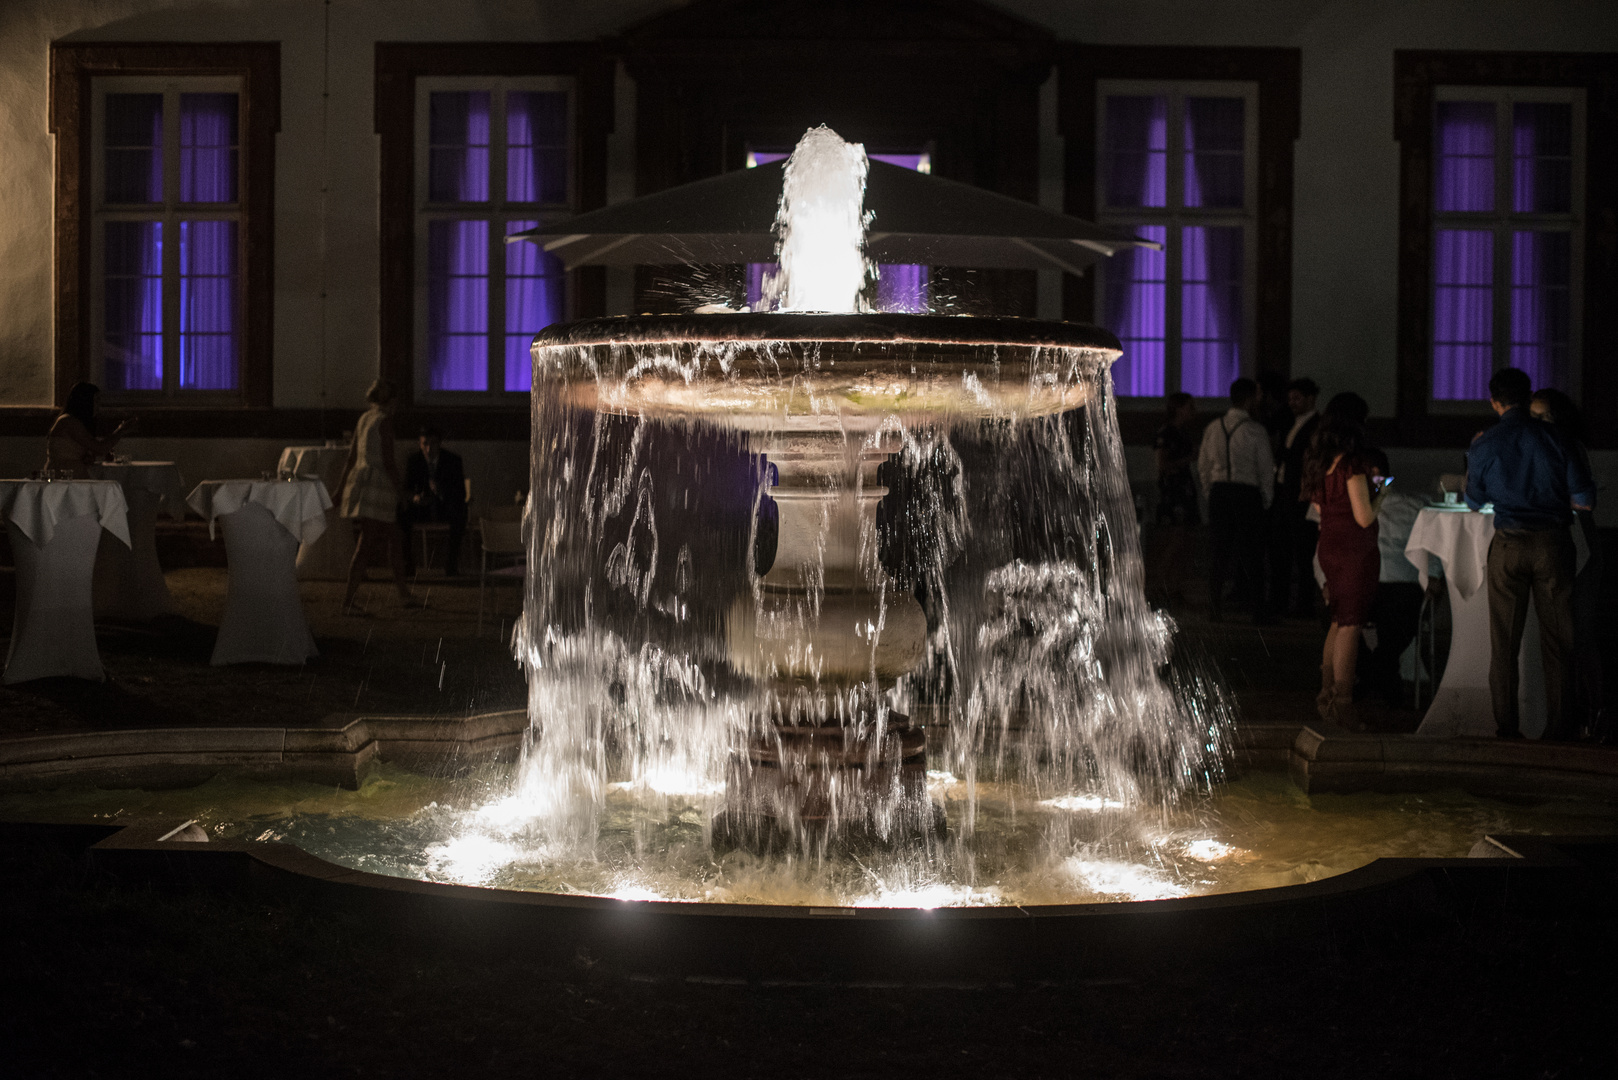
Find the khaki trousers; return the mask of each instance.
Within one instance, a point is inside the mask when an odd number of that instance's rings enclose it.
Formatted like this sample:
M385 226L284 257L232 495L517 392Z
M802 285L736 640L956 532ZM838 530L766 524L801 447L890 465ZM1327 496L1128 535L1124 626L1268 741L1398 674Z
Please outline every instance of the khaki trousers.
M1575 548L1568 529L1531 530L1500 529L1493 535L1488 556L1488 587L1491 647L1490 686L1494 716L1500 735L1518 733L1519 656L1531 595L1539 623L1547 701L1546 739L1568 737L1566 706L1570 699L1573 646L1571 599L1575 570Z

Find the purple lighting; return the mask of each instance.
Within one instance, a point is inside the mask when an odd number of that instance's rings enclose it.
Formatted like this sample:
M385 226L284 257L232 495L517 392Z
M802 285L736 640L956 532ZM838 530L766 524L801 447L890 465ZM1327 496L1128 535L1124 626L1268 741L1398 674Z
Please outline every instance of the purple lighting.
M235 93L185 93L180 95L180 201L186 203L234 203L237 199L238 177L237 161L238 99Z
M1197 396L1215 397L1228 393L1228 387L1240 373L1241 300L1243 256L1241 227L1182 227L1181 279L1182 316L1181 389Z
M103 380L107 390L161 390L163 383L162 223L153 221L118 221L104 223L105 296L103 360Z
M237 223L233 221L181 221L179 230L180 246L180 307L179 384L182 389L211 390L236 389L238 361L236 327L237 269Z
M1571 332L1571 299L1570 294L1571 234L1559 231L1516 231L1512 238L1511 346L1510 363L1528 373L1534 386L1567 389Z
M1111 369L1115 393L1120 396L1159 396L1165 392L1166 342L1167 257L1165 251L1131 247L1112 257L1106 273L1106 323L1119 337L1124 353ZM1167 226L1139 226L1135 235L1166 244Z
M1434 398L1441 400L1479 400L1487 397L1487 385L1492 369L1492 346L1494 233L1482 230L1438 230L1435 240Z
M564 317L565 275L560 260L532 242L505 244L506 266L506 288L504 370L505 390L528 392L532 375L530 347L535 335L546 326ZM508 234L538 226L538 221L511 221L506 226Z
M1184 203L1185 207L1240 208L1244 203L1244 125L1245 101L1240 98L1188 98L1185 104L1184 123Z
M1106 100L1106 205L1122 208L1158 208L1167 206L1167 171L1168 99L1164 96L1109 96Z
M1443 101L1437 104L1437 166L1435 190L1436 209L1440 212L1492 212L1495 208L1495 104L1490 102Z

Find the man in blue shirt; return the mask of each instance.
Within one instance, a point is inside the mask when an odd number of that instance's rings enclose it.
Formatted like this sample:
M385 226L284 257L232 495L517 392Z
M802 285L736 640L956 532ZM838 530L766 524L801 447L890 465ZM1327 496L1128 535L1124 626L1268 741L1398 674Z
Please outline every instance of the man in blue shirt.
M1526 372L1504 367L1489 382L1491 404L1501 420L1475 440L1470 451L1466 499L1473 510L1493 502L1496 530L1488 554L1488 588L1491 630L1490 688L1497 731L1501 738L1521 738L1518 714L1518 659L1531 596L1539 620L1547 700L1547 740L1569 737L1565 705L1571 698L1572 638L1571 594L1575 575L1575 549L1570 531L1574 508L1594 508L1595 486L1588 467L1554 426L1533 419L1528 409L1532 387Z

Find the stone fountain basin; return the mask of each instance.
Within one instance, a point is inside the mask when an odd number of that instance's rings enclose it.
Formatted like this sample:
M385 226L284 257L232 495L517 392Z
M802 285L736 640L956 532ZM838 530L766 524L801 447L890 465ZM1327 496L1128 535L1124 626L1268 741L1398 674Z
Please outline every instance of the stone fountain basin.
M707 315L631 316L585 320L546 329L534 341L535 384L553 380L557 397L574 407L660 419L701 420L751 429L838 430L871 426L892 415L907 419L1015 419L1055 414L1083 406L1094 388L1089 376L1122 355L1116 336L1095 326L1002 318L893 314L822 314L724 313Z

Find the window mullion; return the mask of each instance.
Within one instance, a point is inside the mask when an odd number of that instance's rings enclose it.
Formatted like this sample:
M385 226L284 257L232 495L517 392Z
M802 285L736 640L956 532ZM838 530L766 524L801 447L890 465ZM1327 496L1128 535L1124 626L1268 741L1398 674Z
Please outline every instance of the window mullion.
M178 388L181 351L180 215L179 208L180 174L180 142L179 89L171 84L164 92L164 205L162 217L163 331L163 367L162 390L165 395L173 396Z
M489 242L488 353L489 373L487 385L491 391L500 392L504 390L504 361L505 299L504 216L498 213L491 216L487 224L490 232Z

